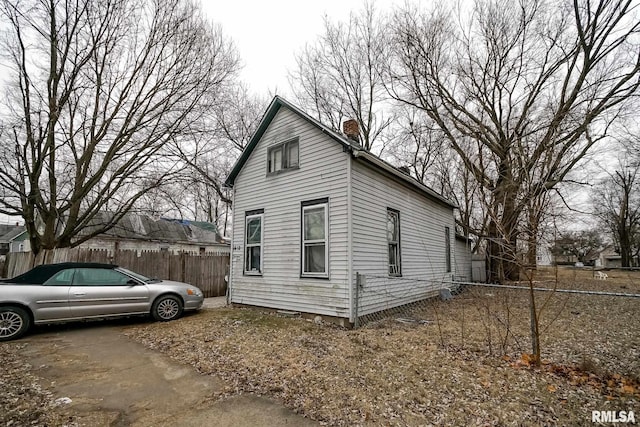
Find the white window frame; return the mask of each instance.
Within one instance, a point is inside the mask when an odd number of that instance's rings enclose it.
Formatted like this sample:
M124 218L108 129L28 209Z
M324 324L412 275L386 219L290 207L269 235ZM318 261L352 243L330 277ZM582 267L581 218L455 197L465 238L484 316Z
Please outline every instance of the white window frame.
M387 248L389 251L389 246L393 244L396 246L396 255L395 255L397 263L395 266L397 271L393 271L392 267L390 254L388 252L388 272L389 276L396 277L402 277L402 268L401 245L401 234L400 213L397 209L387 208L386 216L385 231L387 234ZM396 232L397 240L390 240L388 234L388 228L389 216L390 214L396 217L395 225L396 223L397 228Z
M307 204L303 204L302 208L301 231L301 277L325 278L329 278L329 215L328 202L318 202L320 203ZM305 240L305 212L308 210L317 209L322 207L324 210L324 239ZM307 244L316 244L319 243L324 243L325 247L325 264L324 262L325 272L309 272L305 271L306 267L306 248Z
M264 260L264 213L257 213L255 214L247 214L245 217L244 242L243 271L245 275L262 275ZM250 220L257 219L255 218L260 218L260 243L248 243L247 235L248 229L248 224ZM248 248L259 247L260 249L260 264L258 270L248 270Z
M269 147L267 151L267 175L274 175L299 168L300 154L299 137L293 138ZM290 165L289 153L291 144L297 145L297 161L295 165ZM273 153L279 151L280 151L280 162L279 169L271 162Z

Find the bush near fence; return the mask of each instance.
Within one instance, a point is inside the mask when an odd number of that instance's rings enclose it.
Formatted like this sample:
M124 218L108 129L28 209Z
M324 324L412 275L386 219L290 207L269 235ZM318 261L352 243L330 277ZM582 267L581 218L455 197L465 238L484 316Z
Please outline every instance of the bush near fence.
M27 271L36 265L66 262L90 262L115 264L147 276L152 277L189 283L200 288L206 297L225 296L227 288L225 277L228 273L229 255L225 254L212 255L174 254L166 252L125 250L111 251L95 249L74 248L70 249L66 248L49 251L44 251L35 256L31 253L8 253L2 273L2 277L14 277Z

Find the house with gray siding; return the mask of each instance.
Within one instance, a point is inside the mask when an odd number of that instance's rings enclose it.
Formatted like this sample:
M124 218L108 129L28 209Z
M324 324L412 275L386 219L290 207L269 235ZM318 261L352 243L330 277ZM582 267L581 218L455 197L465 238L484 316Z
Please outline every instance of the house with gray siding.
M430 283L430 289L449 287L456 271L454 204L421 183L362 148L358 142L357 121L346 121L343 134L332 130L277 95L267 109L255 133L226 180L226 185L233 189L233 222L229 293L229 303L257 306L329 317L343 324L353 324L357 317L416 301L426 297L422 283ZM359 275L365 276L357 288Z
M117 222L113 228L98 234L81 243L77 247L84 249L106 250L111 254L119 250L129 250L138 252L149 251L166 252L175 254L184 253L204 255L209 254L228 254L230 250L229 242L218 233L216 225L208 222L160 218L154 218L148 215L135 213L127 213ZM108 212L98 212L89 222L87 226L79 233L78 238L93 234L104 224L112 220L114 213ZM11 247L11 252L31 252L28 232L24 231L16 240L21 240Z
M14 251L13 247L17 247L22 240L20 236L23 236L25 232L25 227L18 224L14 225L0 224L0 256L6 255L9 251L10 252Z

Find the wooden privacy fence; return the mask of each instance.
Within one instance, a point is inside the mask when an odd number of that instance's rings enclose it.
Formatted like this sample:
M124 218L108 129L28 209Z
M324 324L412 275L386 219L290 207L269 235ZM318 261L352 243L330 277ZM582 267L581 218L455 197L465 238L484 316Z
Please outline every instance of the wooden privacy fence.
M149 277L190 283L200 288L206 297L224 296L228 287L225 278L229 270L229 254L213 254L196 255L183 253L179 254L174 254L166 252L125 250L110 251L96 249L66 248L40 252L36 257L31 253L8 253L2 273L2 277L13 277L23 273L37 265L64 262L87 262L110 263L126 268Z

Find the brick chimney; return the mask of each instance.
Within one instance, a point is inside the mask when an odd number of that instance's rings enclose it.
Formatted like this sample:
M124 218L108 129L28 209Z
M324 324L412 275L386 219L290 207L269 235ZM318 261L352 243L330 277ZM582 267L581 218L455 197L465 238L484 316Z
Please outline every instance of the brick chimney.
M360 142L359 133L359 126L357 121L353 119L348 119L343 122L343 133L350 139L358 143Z

